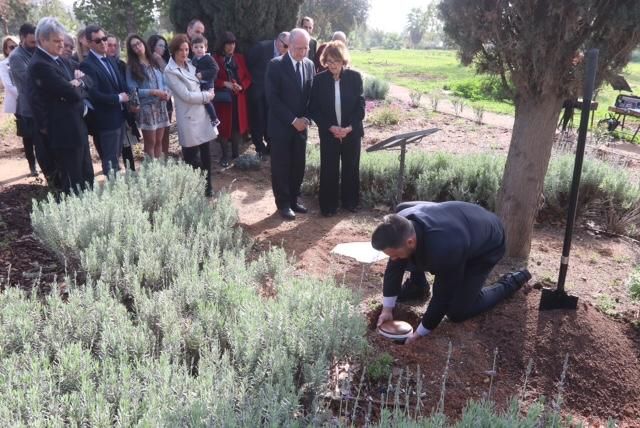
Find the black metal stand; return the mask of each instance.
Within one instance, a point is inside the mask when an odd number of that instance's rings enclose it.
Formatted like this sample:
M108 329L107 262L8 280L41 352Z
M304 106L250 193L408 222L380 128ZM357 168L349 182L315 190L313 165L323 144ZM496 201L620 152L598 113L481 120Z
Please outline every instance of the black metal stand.
M401 134L389 138L373 145L366 149L367 152L373 152L381 150L388 150L400 146L400 162L395 200L393 202L395 206L402 201L402 197L404 184L404 174L406 162L406 145L413 143L419 143L423 137L430 135L440 130L437 128L430 129Z
M543 289L539 307L540 310L563 309L577 309L578 297L568 295L564 289L569 260L574 225L576 216L578 196L588 127L591 101L594 88L598 57L598 49L590 49L586 56L586 70L584 84L583 101L576 154L570 197L570 201L568 213L559 275L556 289Z

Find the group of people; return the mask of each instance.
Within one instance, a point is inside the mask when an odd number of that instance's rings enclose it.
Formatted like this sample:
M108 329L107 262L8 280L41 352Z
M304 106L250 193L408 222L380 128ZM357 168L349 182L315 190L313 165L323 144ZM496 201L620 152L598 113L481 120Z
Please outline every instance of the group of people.
M55 17L46 17L35 26L26 23L20 28L19 41L7 36L3 42L4 59L0 64L0 72L5 90L5 111L16 115L18 135L22 138L31 173L37 175L36 160L47 180L66 193L76 192L92 186L94 175L88 140L90 134L105 175L118 173L121 159L126 168L136 169L131 145L142 139L145 157L164 158L169 150L169 127L175 113L176 127L184 161L206 171L206 195L212 195L211 174L211 144L215 139L220 145L220 164L225 168L238 156L242 140L250 135L259 159L270 159L273 191L279 214L288 221L307 211L299 197L304 174L308 128L314 122L318 127L321 155L320 210L324 216L335 216L340 204L345 210L356 211L359 200L359 159L365 109L362 76L350 68L345 33L336 32L331 41L319 46L311 36L314 20L305 16L297 28L256 44L244 55L238 52L234 33L227 31L220 34L217 47L210 53L204 24L198 18L188 23L186 34L176 34L169 42L161 36L153 35L147 40L136 34L130 35L124 43L125 61L120 58L120 40L98 25L89 25L76 34L77 44Z
M146 40L135 34L125 40L127 62L120 60L118 40L96 25L88 25L78 36L78 47L55 18L43 18L35 28L27 23L20 28L20 42L6 37L2 47L6 58L0 65L5 92L5 111L15 113L32 173L36 174L36 158L44 174L68 194L93 186L93 168L89 151L88 135L92 134L105 174L118 172L120 156L131 169L135 167L128 137L141 132L146 156L157 159L168 152L168 127L174 111L184 162L206 170L206 194L212 195L210 143L217 138L221 145L223 166L238 155L240 139L250 133L258 155L271 158L272 187L279 214L288 221L307 211L299 197L305 170L306 143L310 123L318 125L321 158L320 209L324 216L334 216L340 206L353 212L358 208L360 148L365 110L362 76L350 67L345 35L337 32L333 40L318 47L310 35L314 22L306 16L299 27L257 44L244 56L236 51L236 38L230 31L222 34L217 52L209 56L204 24L197 19L189 23L186 34L176 34L169 42L157 35ZM371 236L372 246L390 256L383 283L383 309L377 324L392 320L395 302L429 296L425 270L434 273L433 296L420 325L406 343L411 343L430 333L445 315L452 321L461 321L485 311L521 288L532 276L525 270L503 276L495 285L483 288L484 282L505 251L505 231L498 217L478 206L462 202L400 204L396 214L387 215ZM405 270L412 273L403 285Z

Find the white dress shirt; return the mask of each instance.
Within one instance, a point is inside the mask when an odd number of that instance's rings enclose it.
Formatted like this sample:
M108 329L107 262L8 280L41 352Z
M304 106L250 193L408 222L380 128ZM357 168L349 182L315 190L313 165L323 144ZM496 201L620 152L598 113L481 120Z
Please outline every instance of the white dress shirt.
M337 122L337 126L341 127L341 103L340 84L340 80L336 80L334 83L335 97L335 110Z

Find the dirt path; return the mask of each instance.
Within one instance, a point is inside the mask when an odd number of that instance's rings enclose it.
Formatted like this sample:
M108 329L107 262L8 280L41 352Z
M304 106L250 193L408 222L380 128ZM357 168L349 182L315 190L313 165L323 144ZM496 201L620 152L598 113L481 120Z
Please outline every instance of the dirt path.
M514 120L512 116L485 111L483 114L483 124L502 128L513 129ZM402 101L409 104L411 100L411 90L404 87L393 84L390 85L389 95ZM443 98L438 102L438 111L451 115L455 115L455 110L453 105L450 100ZM474 121L476 119L473 111L471 107L467 105L459 115L460 117ZM420 102L422 106L431 108L430 102L427 98L423 96Z

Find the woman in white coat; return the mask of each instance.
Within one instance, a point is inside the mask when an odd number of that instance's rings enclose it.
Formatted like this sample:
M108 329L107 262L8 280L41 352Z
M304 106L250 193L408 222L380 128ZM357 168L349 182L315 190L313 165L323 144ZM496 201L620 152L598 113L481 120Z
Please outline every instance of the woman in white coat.
M204 106L214 98L214 91L201 91L199 80L195 75L195 68L188 59L190 48L189 38L184 34L175 35L169 45L171 57L164 71L164 78L173 95L179 141L182 149L184 161L195 168L199 166L206 171L207 180L206 191L207 196L212 196L210 143L218 134L217 128L212 125ZM200 158L200 165L198 165L198 154Z
M11 78L9 68L9 55L18 45L15 39L10 36L3 38L2 47L4 58L0 63L0 79L4 88L4 113L16 114L16 106L18 91Z

